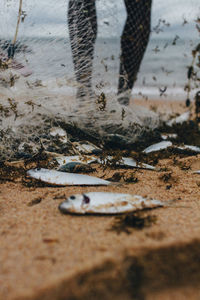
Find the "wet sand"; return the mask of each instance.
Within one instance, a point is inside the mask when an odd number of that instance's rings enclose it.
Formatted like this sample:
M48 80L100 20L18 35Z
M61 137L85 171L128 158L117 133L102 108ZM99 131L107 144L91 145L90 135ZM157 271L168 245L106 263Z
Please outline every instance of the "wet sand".
M121 180L119 185L104 187L55 187L27 186L22 175L11 181L2 181L0 187L0 300L24 300L32 299L36 300L79 299L177 299L199 299L200 295L199 281L200 277L200 256L199 252L200 242L200 191L200 176L191 172L200 168L200 154L186 157L176 155L166 159L160 159L157 165L162 171L102 168L96 165L96 170L90 174L106 179L113 177L116 172L123 174L124 178L138 178L133 182L128 183ZM140 230L124 224L124 219L113 216L80 216L64 215L59 212L58 205L66 197L75 193L81 193L91 191L102 191L130 193L156 198L166 203L166 207L143 212L141 216L154 216L155 222ZM172 103L168 102L161 103L156 101L157 110L163 110L166 105L166 110L174 114L183 112L185 110L183 102ZM143 106L155 104L143 101Z

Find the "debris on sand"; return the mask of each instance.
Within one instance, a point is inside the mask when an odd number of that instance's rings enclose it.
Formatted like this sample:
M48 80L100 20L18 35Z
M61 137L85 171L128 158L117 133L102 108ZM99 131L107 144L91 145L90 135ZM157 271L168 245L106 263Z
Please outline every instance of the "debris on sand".
M155 224L157 220L157 217L153 215L144 215L144 212L135 212L137 213L127 215L117 216L115 221L110 230L113 231L114 231L119 234L123 232L128 233L126 234L131 234L132 230L141 230L145 228L148 228Z
M27 206L31 207L40 203L41 203L42 199L43 198L40 197L36 198L30 201L27 205Z
M88 185L86 186L93 185L107 185L111 184L111 182L95 177L90 176L86 175L70 173L65 173L54 170L51 170L42 168L40 169L32 169L27 172L27 175L33 178L48 184L53 185L61 186L74 185L78 186L83 185Z
M158 200L147 198L141 197L143 196L126 194L102 192L89 192L91 193L73 195L69 197L63 202L59 205L59 209L62 213L85 214L118 214L127 213L135 211L142 210L148 208L152 208L161 207L165 205Z

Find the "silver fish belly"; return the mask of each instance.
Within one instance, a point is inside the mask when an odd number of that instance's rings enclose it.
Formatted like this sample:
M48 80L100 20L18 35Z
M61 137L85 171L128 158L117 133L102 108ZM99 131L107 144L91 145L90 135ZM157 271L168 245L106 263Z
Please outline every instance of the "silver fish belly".
M65 186L68 185L107 185L111 184L110 182L96 177L86 175L69 173L65 173L53 170L51 170L40 168L42 169L32 169L27 172L27 176L28 175L33 178L44 182L53 185Z
M89 192L91 193L73 195L69 197L63 202L59 205L59 209L62 213L83 214L119 214L133 212L138 210L142 210L146 208L154 208L164 206L164 204L157 200L147 198L143 198L142 196L126 194L115 193L101 192Z

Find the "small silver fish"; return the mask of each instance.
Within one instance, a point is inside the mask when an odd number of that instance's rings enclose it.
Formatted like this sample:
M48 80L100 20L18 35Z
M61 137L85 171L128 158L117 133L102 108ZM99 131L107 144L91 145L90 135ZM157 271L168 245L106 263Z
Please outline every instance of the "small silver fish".
M144 150L142 151L147 154L153 152L159 151L167 148L171 146L172 146L172 142L168 141L163 141L152 145L148 147Z
M191 145L184 145L182 146L176 147L181 150L187 150L185 151L189 150L193 151L197 153L200 153L200 147L195 146Z
M77 153L86 154L97 154L102 152L101 148L100 148L93 144L87 141L83 142L75 142L73 143L73 147L79 152Z
M118 214L127 213L139 210L142 210L146 208L154 208L164 206L164 204L157 200L147 198L143 198L142 196L126 194L115 193L101 192L89 192L91 193L73 195L69 197L63 202L59 205L59 209L62 213L83 214Z
M73 163L88 164L95 162L96 162L97 158L93 156L81 155L83 156L77 155L73 156L59 156L55 157L56 160L60 166L61 166L65 165L69 163Z
M153 170L157 169L155 167L148 164L138 162L132 158L126 157L122 157L122 163L119 164L122 166L127 166L135 168L144 169Z
M107 185L111 184L111 182L95 177L86 175L69 173L65 173L54 170L50 170L42 168L40 169L32 169L27 172L28 175L33 178L44 182L53 185L65 186L68 185Z
M156 170L156 168L155 167L144 163L138 162L132 158L130 157L122 157L121 160L116 163L116 165L123 167L128 167L142 169L152 170ZM106 156L108 157L104 160L106 164L109 161L113 161L111 160L115 157L111 156ZM102 160L98 159L97 162L102 163Z

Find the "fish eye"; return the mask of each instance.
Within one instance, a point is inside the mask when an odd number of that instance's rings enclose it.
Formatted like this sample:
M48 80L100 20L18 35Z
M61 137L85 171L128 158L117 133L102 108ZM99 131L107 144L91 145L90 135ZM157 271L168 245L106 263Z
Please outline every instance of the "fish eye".
M70 196L71 201L72 200L75 200L76 198L76 197L72 195L73 196Z

